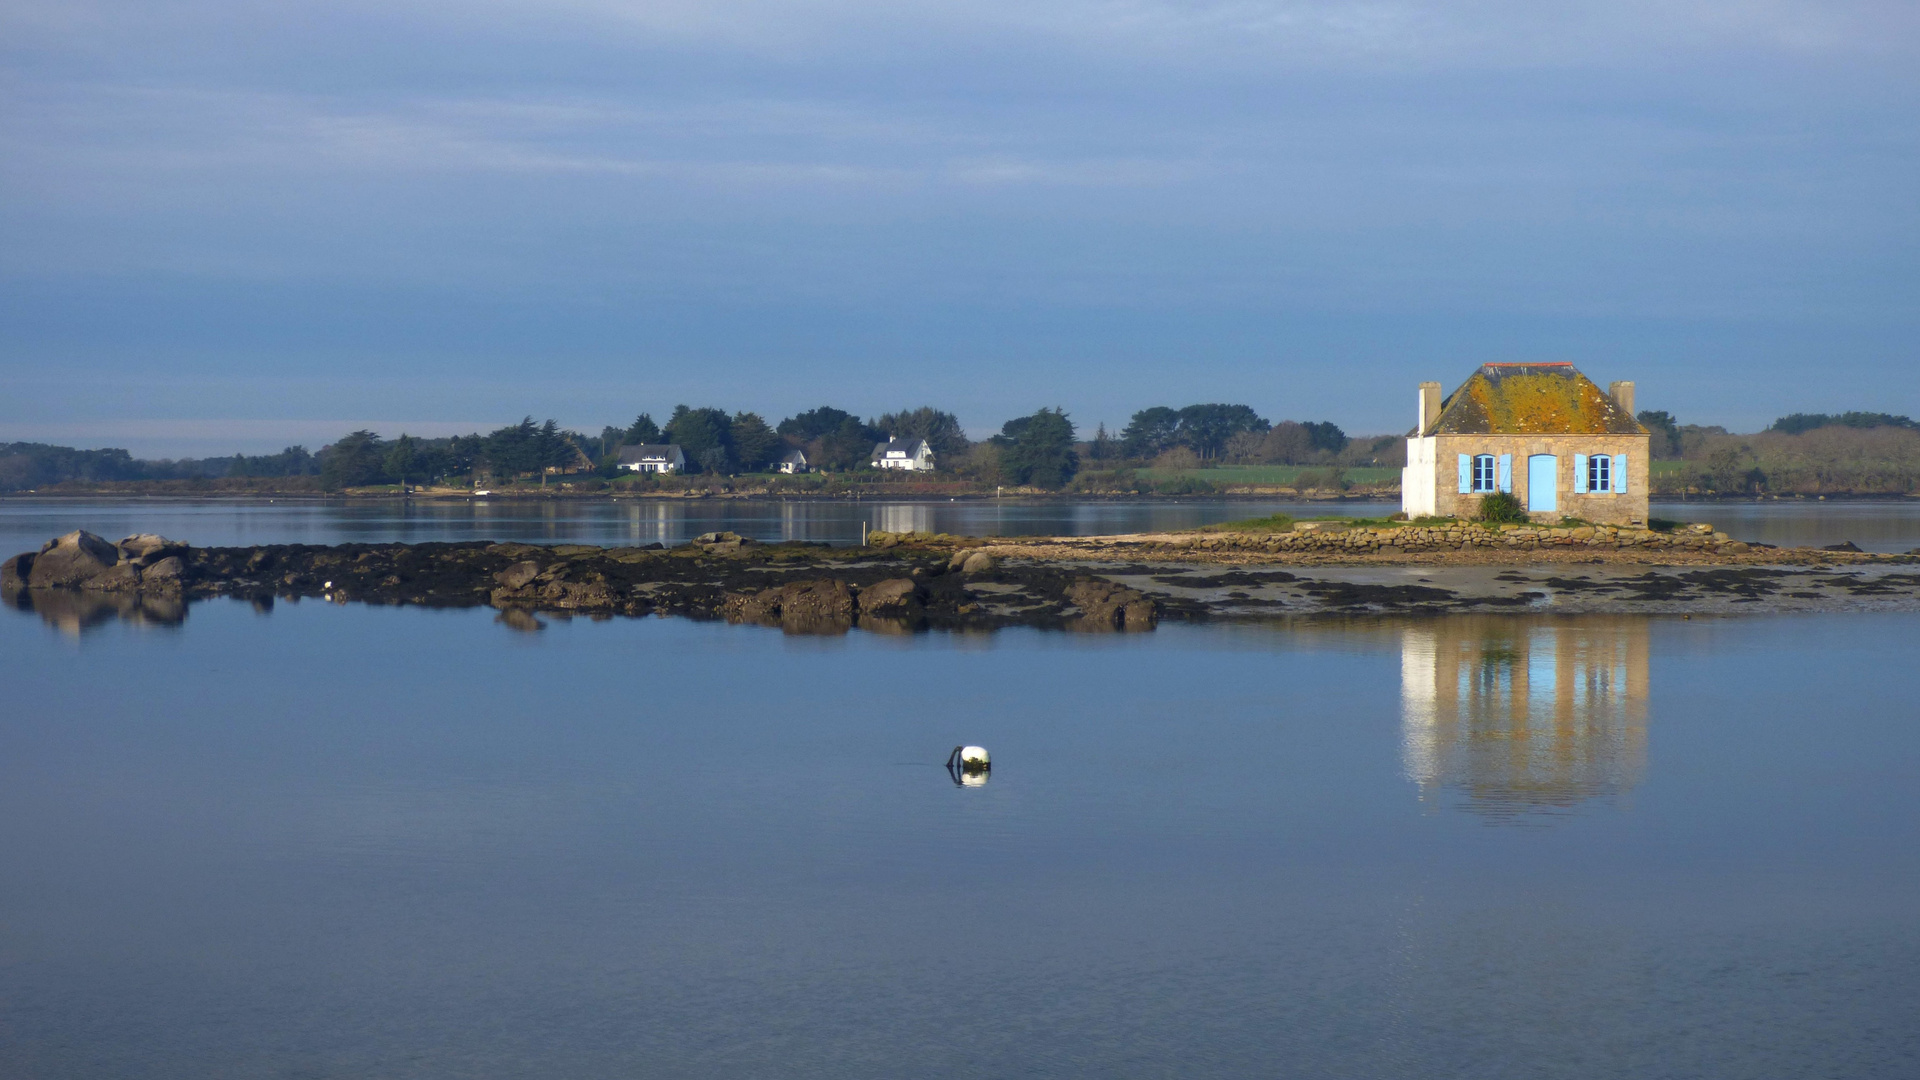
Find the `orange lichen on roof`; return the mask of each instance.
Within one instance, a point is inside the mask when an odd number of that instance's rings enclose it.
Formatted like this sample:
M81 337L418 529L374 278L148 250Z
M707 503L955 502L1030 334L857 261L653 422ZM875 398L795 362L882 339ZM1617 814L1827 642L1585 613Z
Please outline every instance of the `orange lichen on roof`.
M1614 399L1567 362L1544 364L1486 364L1449 397L1430 434L1643 434L1647 431L1622 409Z

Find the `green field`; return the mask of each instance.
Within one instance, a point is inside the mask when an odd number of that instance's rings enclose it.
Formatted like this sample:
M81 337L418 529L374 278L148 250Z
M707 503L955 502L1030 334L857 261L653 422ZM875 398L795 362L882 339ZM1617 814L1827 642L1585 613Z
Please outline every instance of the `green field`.
M1144 478L1160 481L1188 478L1202 480L1217 486L1263 485L1294 486L1303 472L1324 478L1327 474L1327 466L1227 466L1199 469L1168 469L1146 468L1137 471ZM1392 467L1353 467L1340 470L1342 478L1350 484L1368 484L1396 482L1400 479L1400 469Z

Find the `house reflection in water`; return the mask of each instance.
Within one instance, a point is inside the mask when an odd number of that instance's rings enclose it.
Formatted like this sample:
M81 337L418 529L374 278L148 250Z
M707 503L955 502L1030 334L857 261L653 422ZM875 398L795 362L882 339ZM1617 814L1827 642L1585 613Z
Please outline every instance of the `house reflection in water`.
M1543 619L1463 616L1408 626L1401 631L1404 766L1427 804L1438 806L1444 788L1459 792L1463 808L1497 821L1520 822L1545 814L1567 814L1588 800L1611 798L1631 790L1644 778L1650 635L1649 620L1636 616Z

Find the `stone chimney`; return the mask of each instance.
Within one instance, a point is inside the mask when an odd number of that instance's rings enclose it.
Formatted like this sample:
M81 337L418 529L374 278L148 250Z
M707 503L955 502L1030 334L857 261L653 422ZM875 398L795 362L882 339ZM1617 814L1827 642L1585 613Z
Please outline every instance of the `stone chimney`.
M1442 400L1440 383L1431 381L1419 383L1419 406L1417 435L1424 435L1437 420L1441 412ZM1631 394L1631 384L1627 384Z
M1614 381L1609 384L1609 394L1630 418L1635 415L1635 384L1631 381Z

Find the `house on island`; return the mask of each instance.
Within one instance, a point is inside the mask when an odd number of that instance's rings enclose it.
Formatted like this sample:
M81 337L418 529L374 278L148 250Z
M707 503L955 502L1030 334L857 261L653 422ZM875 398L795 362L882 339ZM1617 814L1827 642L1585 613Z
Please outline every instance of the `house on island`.
M793 449L787 452L778 459L775 465L775 470L780 473L787 474L805 473L810 471L808 460L803 450Z
M1605 524L1644 524L1648 518L1649 431L1634 419L1634 383L1614 381L1606 392L1567 362L1484 364L1443 402L1440 382L1419 384L1417 428L1409 434L1407 461L1402 477L1402 508L1409 517L1474 517L1484 496L1500 492L1512 494L1535 520L1547 524L1567 517Z
M914 471L930 471L934 469L934 453L924 439L891 439L875 446L870 463L872 467L880 469L896 469Z
M645 473L676 473L685 471L686 459L681 447L675 444L644 444L622 446L618 452L617 468L624 470Z

